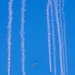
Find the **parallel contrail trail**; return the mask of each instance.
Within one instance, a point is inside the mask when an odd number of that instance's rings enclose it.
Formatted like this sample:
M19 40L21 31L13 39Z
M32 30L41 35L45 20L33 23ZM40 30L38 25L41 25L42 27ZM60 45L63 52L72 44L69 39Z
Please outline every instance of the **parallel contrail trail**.
M53 2L51 2L51 16L52 28L52 36L53 46L53 50L54 62L54 75L56 75L56 55L55 42L55 38L54 25L54 21L53 8Z
M60 27L58 15L57 2L57 0L54 1L55 12L57 25L58 31L58 36L59 44L59 48L60 60L60 71L61 75L63 75L63 67L62 62L63 64L62 59L62 47L61 42L61 38L60 34L61 36L60 31Z
M11 57L11 35L12 23L12 12L13 14L12 10L12 6L13 0L10 0L8 4L9 16L8 17L9 19L7 29L8 27L8 36L7 40L8 46L8 75L10 75L10 69Z
M25 19L24 20L25 13L24 15L25 9L25 0L22 0L22 4L21 13L21 29L20 33L21 37L21 44L22 56L22 61L21 59L22 63L22 75L26 75L25 70L25 47L24 44L25 46L25 42L24 33L25 35L24 31L24 27Z
M65 56L65 60L66 70L66 75L68 75L68 70L67 61L67 57L66 44L66 34L65 29L66 31L65 27L66 29L65 25L66 26L65 18L64 11L64 0L62 0L62 13L63 19L63 23L64 27L63 25L64 29L63 28L64 36L64 45L65 49L64 47L65 53L64 51Z
M64 42L63 32L64 34L63 30L63 26L62 13L62 0L59 0L59 17L60 25L61 33L61 37L62 41L61 39L62 47L62 55L63 67L63 71L64 75L65 75L65 60L64 49L64 44L63 46Z
M47 24L48 36L48 45L49 57L49 62L50 68L50 72L52 72L52 62L51 49L51 37L50 30L50 26L49 13L49 6L51 2L49 1L51 0L48 0L47 8L46 8L47 20Z

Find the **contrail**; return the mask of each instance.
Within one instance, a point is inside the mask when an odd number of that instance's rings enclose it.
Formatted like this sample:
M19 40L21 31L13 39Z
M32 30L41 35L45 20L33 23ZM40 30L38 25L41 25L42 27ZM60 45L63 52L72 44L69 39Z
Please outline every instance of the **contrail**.
M8 4L9 16L8 17L9 19L7 29L8 27L8 36L7 40L8 46L8 75L10 75L10 68L11 56L11 35L12 23L12 12L13 14L12 10L12 6L13 0L10 0Z
M62 11L63 23L64 27L63 25L64 29L63 28L64 36L63 34L64 38L64 49L65 59L66 71L66 75L68 75L68 70L67 61L67 57L66 44L66 30L65 32L66 28L65 25L66 27L66 25L64 12L64 0L62 0Z
M52 36L53 46L53 50L54 62L54 75L56 75L56 54L55 43L55 39L54 26L54 20L53 9L53 5L51 1L51 16L52 28Z
M60 71L61 75L63 75L63 71L62 58L62 47L61 42L61 38L60 34L61 36L60 31L60 27L58 15L57 2L57 0L54 1L55 12L57 25L58 31L58 36L59 44L59 48L60 60L60 69L61 73Z
M62 0L59 0L59 17L60 25L61 33L61 37L62 41L61 39L62 45L62 57L63 65L63 69L64 75L65 75L65 61L64 48L64 43L63 30L63 25L62 21L63 23L62 16Z
M51 49L51 37L50 30L50 26L49 13L49 6L51 2L49 1L51 0L48 0L47 8L46 8L47 20L47 24L48 36L48 45L49 57L49 62L50 68L50 72L52 72L52 62Z
M24 33L25 35L24 31L24 27L25 19L24 20L25 13L24 15L25 9L25 0L22 0L22 4L21 13L21 29L20 33L21 37L21 44L22 56L22 61L21 59L22 63L22 75L26 75L25 70L25 47L24 44L25 46L25 42Z

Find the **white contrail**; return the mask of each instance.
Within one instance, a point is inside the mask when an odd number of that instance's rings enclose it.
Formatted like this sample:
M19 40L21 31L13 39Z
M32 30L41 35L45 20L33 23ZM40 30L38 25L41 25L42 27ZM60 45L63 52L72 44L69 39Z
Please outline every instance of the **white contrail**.
M51 1L51 16L52 28L52 36L53 46L53 50L54 62L54 75L56 75L56 54L55 43L55 39L54 26L54 20L53 9L53 5Z
M65 32L66 28L65 25L66 27L66 25L64 12L64 0L62 0L62 11L63 23L64 27L63 25L64 29L63 28L64 36L63 34L64 38L64 49L65 59L66 71L66 75L68 75L68 70L67 61L67 57L66 44L66 30Z
M58 36L59 44L59 48L60 60L60 70L61 72L60 71L61 75L63 75L63 71L62 58L62 49L61 40L60 27L58 14L57 4L57 0L54 0L55 13L56 17L57 26L58 32Z
M51 2L49 1L51 0L48 0L47 8L46 8L47 20L47 24L48 36L48 45L49 57L49 62L50 68L50 72L52 72L52 63L51 50L51 37L50 30L50 26L49 13L49 6Z
M8 36L7 40L8 46L8 75L10 75L10 68L11 56L11 35L12 23L12 12L13 14L12 10L12 6L13 0L10 0L8 4L9 16L8 17L9 19L7 29L8 27Z
M61 39L62 45L62 57L63 65L63 69L64 75L65 75L65 60L64 49L64 45L62 44L64 44L63 31L63 25L62 21L63 23L62 16L62 0L59 0L59 17L60 25L61 33L61 37L62 41Z
M22 56L22 75L26 75L25 70L25 45L24 47L25 43L24 32L24 28L25 18L24 20L25 13L24 15L25 9L25 0L22 0L22 4L21 13L21 29L20 33L21 37L21 44Z

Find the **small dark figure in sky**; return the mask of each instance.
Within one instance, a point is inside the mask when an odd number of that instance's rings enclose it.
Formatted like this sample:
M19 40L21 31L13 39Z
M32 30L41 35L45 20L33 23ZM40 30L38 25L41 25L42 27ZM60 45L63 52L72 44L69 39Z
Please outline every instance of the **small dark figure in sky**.
M36 59L35 61L32 65L32 67L35 67L37 63Z

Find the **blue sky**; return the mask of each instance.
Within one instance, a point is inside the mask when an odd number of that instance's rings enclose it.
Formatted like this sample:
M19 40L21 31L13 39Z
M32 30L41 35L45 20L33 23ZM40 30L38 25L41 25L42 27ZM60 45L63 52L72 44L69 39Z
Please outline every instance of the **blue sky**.
M67 37L66 35L67 39L67 48L68 62L68 67L69 75L74 75L75 73L75 59L74 61L75 57L75 49L74 51L75 47L75 43L74 45L75 42L75 38L74 40L75 36L74 34L75 30L75 24L74 26L75 22L74 20L75 18L75 14L74 16L75 11L74 7L75 7L74 3L75 1L74 0L70 1L71 0L65 0L65 12L66 20L67 26L66 24L66 29Z
M26 65L25 69L26 71L26 75L52 75L49 71L48 54L48 48L47 44L48 46L47 39L47 31L46 14L46 8L47 0L32 0L30 1L26 0L26 4L25 21L25 46L26 52L25 50L26 60L25 65ZM21 17L21 0L14 0L13 5L13 14L12 31L12 38L11 55L11 75L22 75L21 68L21 50L20 43L21 41L19 31L20 31ZM66 24L66 31L67 45L67 49L68 65L68 70L69 74L67 75L75 75L75 50L74 52L75 46L74 47L75 40L75 34L74 36L75 28L75 20L74 22L75 18L75 8L74 10L75 5L75 1L73 0L69 1L71 0L65 0L65 8ZM7 75L7 33L8 17L8 0L2 0L0 3L0 75ZM38 63L37 63L36 67L32 68L32 64L33 64L36 59Z

